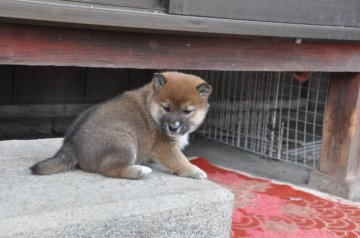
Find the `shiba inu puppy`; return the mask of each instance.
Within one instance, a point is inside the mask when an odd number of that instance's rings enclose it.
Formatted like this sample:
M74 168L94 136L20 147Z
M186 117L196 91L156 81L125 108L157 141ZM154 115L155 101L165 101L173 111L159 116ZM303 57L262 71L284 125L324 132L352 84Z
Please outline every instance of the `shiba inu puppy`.
M148 175L153 170L144 165L151 160L157 161L168 169L173 174L199 179L203 179L207 177L206 173L188 161L180 150L188 144L188 135L199 127L203 121L209 108L208 99L212 89L210 85L197 76L175 72L154 73L152 82L136 90L126 92L116 97L89 109L80 115L69 129L58 152L52 157L36 164L30 168L34 174L47 175L71 170L78 166L83 170L101 174L111 177L134 179L139 179Z

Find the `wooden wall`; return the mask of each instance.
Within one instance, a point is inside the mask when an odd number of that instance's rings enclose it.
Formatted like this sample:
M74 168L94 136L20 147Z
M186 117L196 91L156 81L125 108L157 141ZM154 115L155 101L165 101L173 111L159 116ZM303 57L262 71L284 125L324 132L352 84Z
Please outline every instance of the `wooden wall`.
M73 103L98 102L114 96L128 89L132 89L140 86L151 80L152 70L122 69L89 68L73 67L33 66L20 66L0 65L0 104L4 104L63 103Z
M91 105L105 100L121 93L126 90L137 88L150 81L152 76L153 70L125 69L89 68L81 67L28 66L0 65L0 139L12 139L35 138L55 137L63 135L69 125L80 112Z

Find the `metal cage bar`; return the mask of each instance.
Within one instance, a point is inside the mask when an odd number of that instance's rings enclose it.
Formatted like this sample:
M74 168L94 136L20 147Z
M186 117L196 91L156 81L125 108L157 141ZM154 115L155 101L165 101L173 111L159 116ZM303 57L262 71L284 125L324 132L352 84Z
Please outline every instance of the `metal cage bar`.
M312 73L309 80L301 83L293 79L293 74L285 72L241 72L235 71L231 72L215 71L186 71L204 77L213 87L213 93L210 100L211 107L206 120L198 132L208 138L214 140L273 159L294 163L311 168L317 168L321 149L322 129L323 120L329 85L329 73Z

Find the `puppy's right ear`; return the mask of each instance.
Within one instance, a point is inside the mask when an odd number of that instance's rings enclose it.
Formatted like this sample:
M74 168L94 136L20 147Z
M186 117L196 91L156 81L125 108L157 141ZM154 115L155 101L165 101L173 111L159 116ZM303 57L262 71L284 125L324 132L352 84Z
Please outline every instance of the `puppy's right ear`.
M156 91L163 87L166 83L165 77L161 74L159 73L155 73L152 80L153 82L153 86L155 91Z
M212 91L212 87L207 83L205 82L201 84L197 87L197 89L198 91L202 97L207 98L208 98Z

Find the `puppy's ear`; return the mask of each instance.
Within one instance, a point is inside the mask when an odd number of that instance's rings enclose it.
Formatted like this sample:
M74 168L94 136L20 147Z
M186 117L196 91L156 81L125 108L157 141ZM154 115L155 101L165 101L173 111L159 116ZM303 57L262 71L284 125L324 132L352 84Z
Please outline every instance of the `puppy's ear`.
M156 91L163 87L166 83L165 77L161 74L159 73L155 73L152 79L154 90Z
M212 87L207 83L204 83L200 84L197 88L198 91L202 97L207 98L208 98L212 91Z

